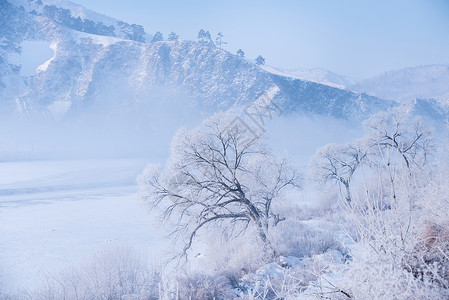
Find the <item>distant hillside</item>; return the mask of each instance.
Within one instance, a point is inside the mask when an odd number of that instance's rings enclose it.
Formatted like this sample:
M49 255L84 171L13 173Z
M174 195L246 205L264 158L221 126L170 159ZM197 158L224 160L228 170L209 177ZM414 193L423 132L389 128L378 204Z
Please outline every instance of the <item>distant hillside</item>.
M348 87L352 90L368 93L368 94L386 99L399 100L397 101L408 100L414 98L432 98L442 100L449 100L449 65L429 65L396 70L387 72L366 80L361 81Z
M318 68L308 69L304 68L290 69L276 69L268 67L264 67L267 71L281 75L314 82L319 83L330 86L344 89L349 86L354 84L357 81L346 76L341 75L322 68Z

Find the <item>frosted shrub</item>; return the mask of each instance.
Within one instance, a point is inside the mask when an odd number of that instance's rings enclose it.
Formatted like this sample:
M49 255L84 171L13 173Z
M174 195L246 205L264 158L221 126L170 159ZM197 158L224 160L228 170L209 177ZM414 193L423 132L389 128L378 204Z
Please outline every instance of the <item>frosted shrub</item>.
M428 223L418 242L411 253L404 258L404 266L417 278L430 281L445 289L449 289L449 224L440 225L433 223Z
M351 247L352 262L348 264L343 286L357 299L440 299L449 296L448 283L448 272L449 236L447 223L437 224L428 222L429 215L437 215L442 206L424 209L425 198L432 201L432 194L428 189L428 184L437 178L422 178L422 173L431 175L422 168L418 171L413 168L399 170L395 170L393 176L387 171L385 175L389 180L379 180L380 185L376 191L367 190L364 197L359 197L358 202L347 208L347 212L352 218L358 242ZM439 181L439 185L447 185L447 180Z
M340 248L340 244L336 240L334 234L335 228L331 228L335 225L329 224L329 228L320 228L311 224L305 223L299 220L287 219L276 226L271 232L270 237L277 250L280 255L302 257L308 257L325 252L329 249L336 249Z
M204 265L205 265L210 269L209 272L221 273L231 279L234 278L238 278L249 272L253 272L270 259L266 254L263 248L263 245L259 239L252 233L250 228L249 231L231 239L226 236L221 239L214 239L213 234L209 234L209 237L207 245L207 256L201 259L203 266L201 271L206 272Z
M232 296L229 279L219 274L210 275L199 273L188 273L177 277L178 299L204 299L211 300L230 299Z
M54 276L46 278L41 287L36 291L28 293L30 299L43 299L47 300L72 299L126 299L158 299L158 289L159 275L156 271L149 268L143 259L136 253L128 248L116 248L108 249L98 254L85 265L66 271L60 273Z

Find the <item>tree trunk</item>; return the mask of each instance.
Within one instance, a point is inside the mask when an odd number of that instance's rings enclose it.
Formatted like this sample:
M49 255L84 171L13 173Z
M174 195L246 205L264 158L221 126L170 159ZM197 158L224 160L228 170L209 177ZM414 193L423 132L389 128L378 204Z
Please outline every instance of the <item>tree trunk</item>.
M277 255L276 251L273 247L268 238L264 229L261 221L259 220L254 220L253 222L256 227L258 233L260 238L264 245L264 250L272 256L270 257L274 257Z
M349 182L344 181L343 183L345 187L346 193L346 200L348 204L351 204L351 194L350 189Z

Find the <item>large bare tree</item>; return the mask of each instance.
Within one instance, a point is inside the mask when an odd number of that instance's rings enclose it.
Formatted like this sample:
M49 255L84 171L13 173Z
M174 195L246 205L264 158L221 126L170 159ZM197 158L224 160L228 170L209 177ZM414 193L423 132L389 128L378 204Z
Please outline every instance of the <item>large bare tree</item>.
M282 192L288 187L299 187L300 177L288 164L285 159L278 159L262 145L260 137L239 119L231 119L222 115L216 115L207 121L199 128L190 131L186 130L179 131L173 140L170 158L164 169L160 172L148 169L141 177L141 183L144 190L144 198L150 206L162 208L162 217L176 223L173 232L177 238L184 238L184 245L182 255L187 256L187 252L191 247L195 237L204 227L219 229L238 228L243 231L251 225L268 251L274 252L267 235L269 228L283 219L273 211L273 203L280 200Z

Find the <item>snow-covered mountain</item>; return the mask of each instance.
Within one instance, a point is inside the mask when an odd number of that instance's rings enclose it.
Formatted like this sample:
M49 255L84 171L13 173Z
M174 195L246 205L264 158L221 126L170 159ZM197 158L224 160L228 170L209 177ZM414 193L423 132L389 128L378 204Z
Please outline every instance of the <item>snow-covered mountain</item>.
M134 104L166 100L194 103L209 111L223 110L238 105L246 105L262 93L274 88L278 89L275 98L285 112L297 112L335 117L350 120L364 118L369 114L397 104L393 102L311 81L312 74L317 81L339 82L348 85L348 80L331 73L318 70L310 73L307 80L300 79L301 73L292 76L259 67L209 43L182 41L149 43L141 26L127 24L92 12L70 2L53 0L0 0L0 82L1 110L8 113L15 112L23 114L38 112L58 117L91 111L96 108L126 107ZM28 67L32 72L24 72L26 65L13 58L37 57L38 45L47 49L49 54L33 67Z
M428 65L424 66L414 67L391 71L379 75L372 78L360 81L348 87L352 90L362 92L378 97L400 101L405 100L409 100L413 98L432 98L440 100L449 100L449 65Z

